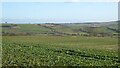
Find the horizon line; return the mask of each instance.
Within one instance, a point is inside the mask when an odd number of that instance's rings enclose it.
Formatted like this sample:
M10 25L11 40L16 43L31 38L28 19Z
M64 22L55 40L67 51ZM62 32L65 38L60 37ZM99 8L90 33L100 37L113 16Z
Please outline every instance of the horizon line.
M120 21L120 20L113 20L115 21L111 20L113 21L91 21L79 22L9 22L5 21L7 22L3 21L5 22L0 22L2 24L6 24L4 23L11 24L37 24L50 23L57 23L55 24L60 23L96 23L109 22L116 22Z

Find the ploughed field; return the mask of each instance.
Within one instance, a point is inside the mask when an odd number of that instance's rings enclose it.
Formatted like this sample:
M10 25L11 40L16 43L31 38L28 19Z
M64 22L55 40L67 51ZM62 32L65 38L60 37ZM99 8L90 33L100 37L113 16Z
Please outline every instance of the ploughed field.
M2 62L3 66L34 66L32 65L41 66L78 66L111 66L118 65L118 49L117 38L105 37L89 37L71 36L49 36L45 35L47 36L2 36Z

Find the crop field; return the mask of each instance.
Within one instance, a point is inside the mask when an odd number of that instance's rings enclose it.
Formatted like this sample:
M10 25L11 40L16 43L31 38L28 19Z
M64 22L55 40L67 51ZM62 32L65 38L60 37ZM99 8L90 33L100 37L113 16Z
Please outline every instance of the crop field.
M2 65L5 66L35 66L33 65L40 66L114 66L118 65L118 42L117 38L109 37L90 37L72 36L52 36L42 35L40 36L2 36Z

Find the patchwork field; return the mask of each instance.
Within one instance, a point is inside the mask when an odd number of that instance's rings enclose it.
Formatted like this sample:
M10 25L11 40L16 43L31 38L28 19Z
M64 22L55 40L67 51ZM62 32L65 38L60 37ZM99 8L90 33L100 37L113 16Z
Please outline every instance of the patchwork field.
M46 35L44 34L48 35L51 35L56 36L54 35L65 36L69 36L67 35L72 36L70 35L74 36L72 35L77 36L100 36L104 37L105 36L110 36L115 37L113 36L117 37L119 29L118 31L118 23L116 20L115 22L111 22L95 23L61 23L57 24L53 23L35 24L13 24L7 23L9 24L3 23L5 24L0 25L1 28L2 26L2 35L5 36L15 36L16 34L16 36L20 35L18 36L25 35Z
M5 23L1 25L0 26L2 29L2 65L5 66L117 66L119 61L118 60L118 31L119 33L118 26L118 21L113 22L93 23L65 23L57 24L53 23L35 24L15 24Z
M72 66L70 65L77 66L113 66L118 65L118 49L117 45L118 41L117 38L109 37L90 37L72 36L50 36L45 35L41 36L3 36L2 39L2 53L3 51L2 56L2 62L3 66L35 66L33 65L40 66Z

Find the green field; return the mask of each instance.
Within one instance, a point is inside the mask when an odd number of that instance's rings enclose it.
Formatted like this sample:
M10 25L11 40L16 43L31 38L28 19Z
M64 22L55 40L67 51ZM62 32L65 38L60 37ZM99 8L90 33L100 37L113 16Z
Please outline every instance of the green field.
M63 35L61 36L66 35L73 35L71 34L77 35L77 36L82 34L87 35L85 34L90 35L90 33L97 34L94 36L99 36L101 33L101 36L114 36L115 33L117 36L118 30L119 32L118 27L118 22L114 21L116 22L107 22L107 23L105 22L97 24L98 23L84 23L80 24L76 23L72 24L74 23L71 24L71 23L64 24L66 23L61 24L60 22L60 24L56 24L52 23L53 24L48 23L44 24L46 23L42 24L12 24L8 23L10 24L5 24L5 23L0 26L1 28L2 26L2 35L4 36L9 35L9 36L13 35L11 36L17 35L21 35L19 36L24 35L46 35L44 34L49 35L54 35L52 36L57 35ZM99 27L92 28L94 25L99 26Z
M40 66L113 66L118 65L118 49L117 44L118 42L117 38L107 37L90 37L72 36L53 36L43 35L41 36L2 36L2 62L3 66L35 66L33 65Z
M63 23L57 24L53 23L35 24L11 24L5 23L1 25L0 26L2 29L2 65L5 66L117 66L119 61L118 60L118 31L119 33L118 27L118 23L116 20L115 22L111 22L95 23Z

